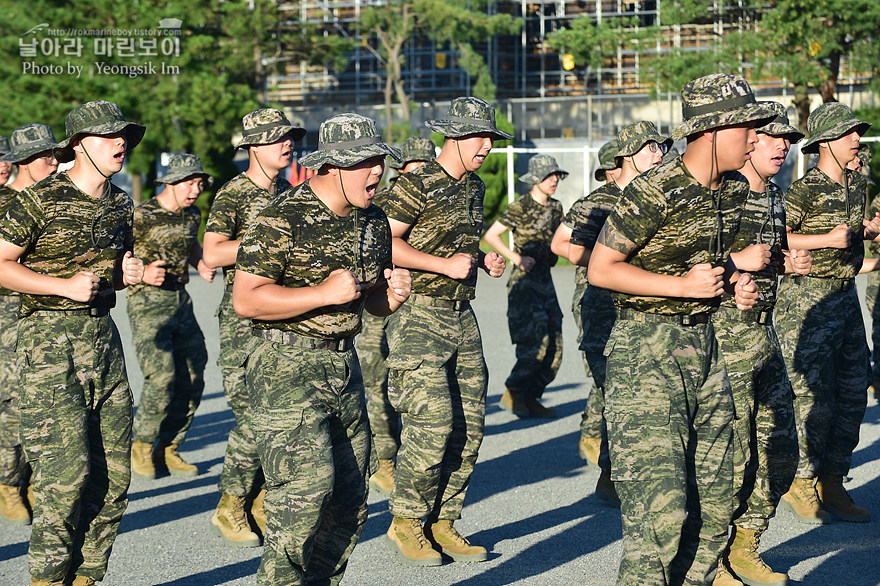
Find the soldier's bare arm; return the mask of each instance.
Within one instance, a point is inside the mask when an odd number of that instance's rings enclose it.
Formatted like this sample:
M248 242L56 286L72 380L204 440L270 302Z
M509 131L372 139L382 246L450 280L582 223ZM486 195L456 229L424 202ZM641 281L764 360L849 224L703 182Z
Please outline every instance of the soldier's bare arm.
M466 279L474 269L475 260L467 254L460 253L448 258L436 256L417 250L408 244L406 237L412 225L388 218L392 236L392 256L395 265L410 269L416 269L445 275L455 279Z
M830 231L824 234L809 235L796 233L789 226L787 237L790 248L812 250L823 248L834 248L839 249L848 248L853 234L851 229L845 224L839 224Z
M228 236L215 232L205 232L204 237L204 242L203 259L208 266L214 268L230 266L235 265L240 240L231 240Z
M501 255L510 261L514 265L519 267L526 272L530 271L534 267L535 261L533 258L526 256L524 257L510 249L504 242L500 236L510 229L499 221L495 221L489 228L484 236L485 241L497 251Z
M269 278L237 270L233 290L233 307L237 314L244 318L267 320L283 320L298 316L318 308L331 305L340 305L361 297L365 285L361 284L352 272L344 269L338 269L330 273L327 279L319 285L308 287L286 287Z
M606 224L601 231L591 256L588 277L591 284L611 290L634 295L667 297L713 298L723 293L723 267L713 267L707 263L695 265L684 277L660 274L647 271L631 264L627 260L635 248L634 244L616 233Z
M35 272L17 262L25 252L25 248L17 246L6 241L0 240L0 285L17 292L38 295L53 295L67 298L81 302L88 302L97 294L99 278L90 271L82 271L69 278L55 277Z
M385 269L384 274L387 286L382 287L370 294L365 304L365 309L371 314L382 317L389 315L395 311L409 298L411 291L411 275L407 269L396 268L392 269Z

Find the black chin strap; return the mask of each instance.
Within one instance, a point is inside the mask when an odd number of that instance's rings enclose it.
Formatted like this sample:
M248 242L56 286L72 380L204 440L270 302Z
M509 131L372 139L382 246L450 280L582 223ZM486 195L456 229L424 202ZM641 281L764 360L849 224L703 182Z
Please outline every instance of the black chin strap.
M259 168L269 181L270 183L269 192L274 195L276 190L276 185L278 177L277 173L274 179L268 175L260 162L256 151L254 149L253 154L256 162Z

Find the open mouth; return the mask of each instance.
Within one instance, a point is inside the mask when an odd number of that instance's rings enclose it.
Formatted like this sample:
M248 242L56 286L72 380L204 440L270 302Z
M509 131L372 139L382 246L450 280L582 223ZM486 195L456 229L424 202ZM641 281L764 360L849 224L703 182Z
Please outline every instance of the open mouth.
M113 159L120 162L124 161L125 155L125 151L123 150L118 152L113 155Z
M369 185L366 187L366 191L368 199L372 199L375 195L377 190L378 184L379 183L376 183Z

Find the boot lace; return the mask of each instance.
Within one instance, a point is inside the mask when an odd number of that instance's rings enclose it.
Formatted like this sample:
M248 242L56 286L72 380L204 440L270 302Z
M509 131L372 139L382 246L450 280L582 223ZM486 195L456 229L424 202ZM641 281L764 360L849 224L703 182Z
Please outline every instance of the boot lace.
M417 519L408 519L408 527L406 527L406 532L407 536L417 543L420 548L427 547L432 547L423 532L420 521Z

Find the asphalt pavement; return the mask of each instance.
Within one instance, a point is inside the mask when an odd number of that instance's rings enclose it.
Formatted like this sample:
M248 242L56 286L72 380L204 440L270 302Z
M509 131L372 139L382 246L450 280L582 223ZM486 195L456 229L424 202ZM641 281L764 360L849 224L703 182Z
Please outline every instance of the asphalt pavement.
M370 515L362 537L351 558L343 584L370 586L606 585L614 583L621 550L620 513L592 495L599 472L586 466L577 453L580 417L589 387L575 343L576 333L570 310L574 271L572 267L556 267L553 274L564 315L564 359L557 378L548 389L543 403L556 409L560 417L550 420L520 420L498 407L504 381L515 359L506 326L506 275L499 280L481 276L474 305L480 323L490 376L485 437L458 529L491 552L488 561L475 564L451 563L429 569L402 566L385 547L384 536L391 519L384 496L370 495ZM181 454L201 469L199 477L186 479L168 477L131 483L130 500L103 584L114 586L193 586L254 584L262 548L236 549L225 547L208 527L220 495L217 490L227 436L235 421L224 400L220 373L215 362L219 351L217 322L214 313L223 291L219 278L211 285L195 276L188 286L210 353L203 400ZM875 518L868 524L836 523L824 526L798 525L790 514L781 510L762 539L762 556L775 570L788 572L794 585L875 586L880 584L880 406L870 397L847 488L857 503L870 509ZM0 586L29 584L26 558L30 527L0 527ZM134 354L123 294L113 314L123 338L129 374L137 405L142 379Z

